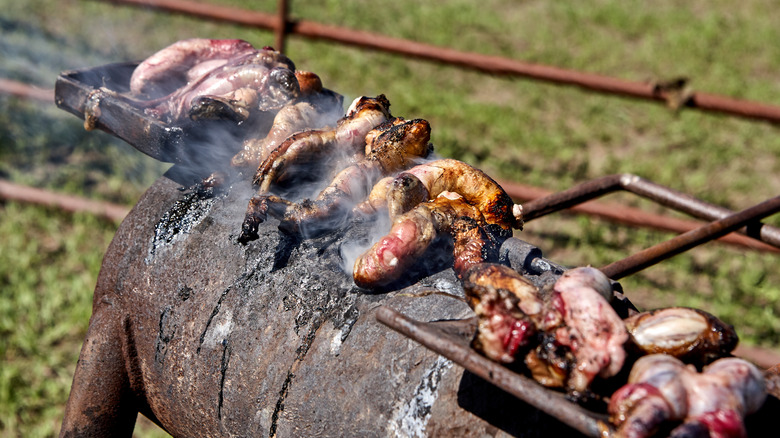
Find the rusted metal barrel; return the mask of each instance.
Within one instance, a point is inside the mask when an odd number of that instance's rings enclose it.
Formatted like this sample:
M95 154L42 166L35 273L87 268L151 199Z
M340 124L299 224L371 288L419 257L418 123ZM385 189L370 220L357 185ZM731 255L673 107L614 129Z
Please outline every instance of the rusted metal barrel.
M94 298L94 313L79 361L63 427L63 434L127 436L138 411L148 416L175 436L508 436L577 436L576 432L376 321L375 310L382 304L422 321L462 318L472 315L464 301L429 291L438 290L462 296L462 290L444 257L410 274L408 281L389 292L371 293L357 289L342 268L344 250L357 243L370 243L370 223L357 223L347 229L318 238L299 241L279 233L276 220L261 225L259 239L247 245L236 243L250 191L249 182L236 182L226 194L209 197L181 190L205 175L176 174L176 166L145 194L121 225L105 257ZM522 265L539 253L505 256Z

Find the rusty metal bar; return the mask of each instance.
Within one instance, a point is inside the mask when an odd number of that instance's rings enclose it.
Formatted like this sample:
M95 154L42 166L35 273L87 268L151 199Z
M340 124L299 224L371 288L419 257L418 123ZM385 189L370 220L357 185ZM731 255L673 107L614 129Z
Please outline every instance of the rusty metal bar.
M326 40L357 47L378 50L410 57L452 65L493 74L524 77L562 85L570 85L602 93L670 103L675 101L677 94L674 90L669 91L652 83L635 82L606 76L523 62L506 58L467 52L396 38L308 21L287 21L285 28L290 33L310 38ZM281 26L277 15L183 0L102 0L112 3L155 8L169 12L189 15L212 20L271 30L275 30ZM780 106L697 92L689 95L680 105L710 112L719 113L776 123L780 122Z
M388 307L380 306L376 312L377 320L404 335L420 343L427 348L451 360L476 375L586 435L594 438L611 436L613 431L606 419L601 419L575 404L565 399L562 394L546 389L534 381L482 356L471 349L468 341L463 341L438 328L435 323L424 323L416 321Z
M275 40L275 49L282 53L286 53L286 37L288 26L289 4L288 0L278 0L277 9L277 19L274 30Z
M617 174L591 180L567 190L533 200L523 204L524 213L524 220L530 221L553 212L568 208L573 206L618 190L624 190L651 200L665 206L688 214L701 219L712 221L725 218L735 213L728 209L711 204L694 197L630 174ZM780 247L780 229L756 221L748 224L747 229L740 232L752 238L769 244L775 247Z
M103 217L116 222L120 222L129 212L129 208L121 205L95 201L71 195L55 193L40 189L14 184L0 179L0 199L9 200L58 208L70 212L84 212Z
M595 217L627 226L648 228L680 234L701 226L702 222L658 214L616 203L610 203L598 201L588 201L569 208L567 212ZM509 181L496 180L516 202L526 202L552 195L554 192L550 190ZM780 249L739 233L732 233L717 239L719 242L760 251L780 253Z
M600 268L602 272L610 278L616 280L637 272L671 257L737 229L752 221L756 221L780 211L780 195L746 209L713 222L641 251L623 259Z
M43 102L54 103L54 89L44 89L20 82L8 79L0 78L0 93L7 94L22 98L31 99Z

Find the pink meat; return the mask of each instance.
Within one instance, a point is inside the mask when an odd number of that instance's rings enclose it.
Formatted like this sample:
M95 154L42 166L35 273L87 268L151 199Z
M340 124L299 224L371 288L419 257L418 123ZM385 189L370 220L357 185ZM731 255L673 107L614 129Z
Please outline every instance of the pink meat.
M625 360L624 344L628 339L628 334L622 321L604 296L608 287L611 294L609 282L601 272L593 268L575 268L563 274L554 287L554 294L558 294L563 305L563 326L556 329L555 333L557 342L570 348L575 358L575 366L570 375L568 385L570 390L579 391L585 390L596 376L611 377L619 372Z

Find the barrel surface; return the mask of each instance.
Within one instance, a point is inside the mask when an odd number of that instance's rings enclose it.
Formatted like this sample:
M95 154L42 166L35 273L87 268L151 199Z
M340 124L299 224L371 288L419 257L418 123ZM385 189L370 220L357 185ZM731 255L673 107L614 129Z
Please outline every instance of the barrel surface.
M389 292L371 293L358 289L342 268L342 250L356 242L370 243L369 223L354 223L345 230L316 238L296 241L279 233L275 219L261 225L259 239L244 246L236 242L251 189L247 181L236 183L224 194L209 198L182 189L197 179L173 169L150 188L122 224L107 253L95 293L93 325L100 323L101 312L121 321L121 350L132 396L139 411L155 419L174 436L362 436L548 436L553 433L575 436L573 431L376 321L373 310L384 304L423 322L471 317L473 312L459 299L429 292L436 290L464 296L453 271L438 261L413 273L409 283ZM80 360L89 361L89 336L109 336L89 334Z

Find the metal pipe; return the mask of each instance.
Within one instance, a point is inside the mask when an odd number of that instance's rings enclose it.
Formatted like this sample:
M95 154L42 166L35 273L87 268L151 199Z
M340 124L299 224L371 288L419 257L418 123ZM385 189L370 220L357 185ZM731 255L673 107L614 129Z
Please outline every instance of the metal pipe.
M596 201L588 201L570 207L567 211L599 218L615 223L635 227L641 227L680 234L701 226L702 222L657 214L621 204ZM497 180L500 186L517 202L527 202L548 196L554 193L550 190L509 181ZM732 233L717 239L720 242L760 251L780 253L780 249L765 243L752 237L737 233Z
M282 53L286 53L286 40L289 9L289 4L287 0L278 0L277 9L277 19L274 31L275 37L275 49Z
M524 203L523 208L524 220L529 221L559 210L565 209L618 190L623 190L636 194L665 206L691 215L698 218L711 221L722 219L734 213L730 210L701 200L686 194L652 182L632 174L617 174L599 178L588 181L569 189ZM780 247L780 229L756 221L749 224L746 230L739 232L776 247Z
M22 98L31 99L43 102L52 103L54 102L54 89L43 89L20 82L8 79L0 78L0 93L7 94Z
M6 181L0 179L0 199L36 204L60 209L71 212L84 212L98 216L117 222L121 222L123 218L127 215L130 209L124 206L105 202L96 201L66 194L55 193L40 189L16 184Z
M461 51L422 43L308 21L287 21L288 33L315 39L326 40L357 47L378 50L424 60L448 64L492 74L524 77L562 85L571 85L597 92L662 102L713 112L776 123L780 122L780 107L772 105L697 92L687 95L683 101L677 101L679 94L676 90L668 90L651 83L629 81L612 77L542 65L528 63L501 57ZM112 3L156 8L170 12L190 15L206 19L271 30L275 30L281 26L276 15L222 6L205 4L182 0L102 0Z
M780 211L780 195L751 207L718 220L641 251L616 262L607 265L600 269L605 275L614 280L630 275L694 247L735 230L752 221L759 220Z

